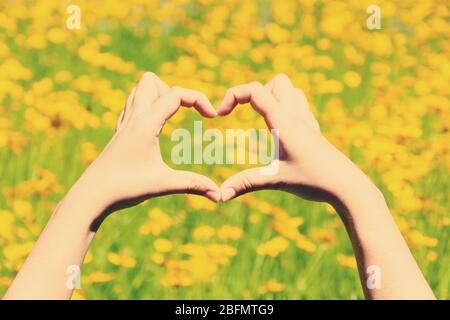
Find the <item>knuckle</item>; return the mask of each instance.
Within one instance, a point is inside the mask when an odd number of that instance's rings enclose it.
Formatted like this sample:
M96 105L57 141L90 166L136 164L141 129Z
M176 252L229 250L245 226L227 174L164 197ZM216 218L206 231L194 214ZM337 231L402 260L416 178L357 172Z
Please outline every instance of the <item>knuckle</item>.
M278 73L275 77L274 79L277 80L289 80L289 77L284 73Z
M179 98L181 95L181 88L177 86L174 86L173 88L172 86L168 92L169 97L170 96Z
M245 173L242 177L241 186L241 190L250 190L252 187L252 183L250 177L246 174Z
M306 97L305 96L304 92L300 89L298 88L294 88L294 92L300 96L302 97Z
M250 83L251 87L255 90L263 90L264 87L262 83L257 81L254 81Z
M182 90L182 88L178 86L174 86L170 89L171 93L176 94L180 94L180 93Z
M197 192L201 189L199 181L196 178L192 177L190 179L188 183L188 190L192 191L193 192Z
M199 101L199 100L203 101L207 100L207 96L204 93L200 92L196 92L196 100Z
M172 101L174 102L177 101L177 103L180 103L181 99L181 88L177 86L171 87L167 94L168 98Z
M141 81L146 81L153 80L158 77L156 75L156 74L152 72L148 71L146 72L145 72L141 78Z
M230 88L226 90L225 96L228 96L233 95L234 91L234 89L232 88Z

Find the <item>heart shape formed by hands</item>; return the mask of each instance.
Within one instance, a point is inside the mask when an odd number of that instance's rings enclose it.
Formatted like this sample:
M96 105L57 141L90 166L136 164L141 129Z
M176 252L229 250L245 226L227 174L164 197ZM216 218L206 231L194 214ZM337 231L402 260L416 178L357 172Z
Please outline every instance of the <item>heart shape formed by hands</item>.
M258 82L239 85L229 89L216 111L203 93L193 90L177 87L170 88L153 73L145 73L128 98L125 108L118 120L116 133L99 157L88 170L98 175L106 182L103 190L105 206L115 209L134 205L147 198L174 193L189 193L202 195L214 201L227 201L247 192L264 189L279 189L317 200L323 200L335 188L341 187L340 182L329 178L337 175L334 168L335 162L345 163L349 160L338 151L321 135L318 123L311 112L303 91L294 87L286 75L280 74L264 85ZM164 124L181 106L193 107L204 117L210 118L229 115L237 104L249 103L264 119L269 129L279 132L278 142L279 154L270 166L276 164L277 170L271 174L263 174L265 167L246 169L230 177L219 187L209 177L193 172L173 169L166 165L162 158L159 143L159 135Z

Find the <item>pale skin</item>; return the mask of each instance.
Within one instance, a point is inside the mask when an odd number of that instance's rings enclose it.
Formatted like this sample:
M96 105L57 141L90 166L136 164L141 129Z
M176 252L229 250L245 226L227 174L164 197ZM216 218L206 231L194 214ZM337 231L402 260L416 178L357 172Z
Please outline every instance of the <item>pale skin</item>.
M370 299L434 299L435 297L398 229L390 213L382 194L364 173L343 154L327 141L321 133L318 123L310 111L307 100L300 89L294 87L286 75L279 75L264 85L257 82L237 86L228 90L218 109L219 115L228 115L237 104L249 102L254 109L262 115L270 129L279 128L279 145L280 149L278 174L270 175L262 175L259 168L245 170L227 179L221 186L222 201L228 201L239 195L255 190L266 189L277 189L286 191L307 199L328 202L336 208L348 231L354 249L363 290L366 297ZM367 285L367 272L369 266L377 266L381 273L381 289L369 289Z
M363 289L367 299L434 299L434 295L414 259L391 216L382 194L363 172L324 138L303 94L300 89L294 88L287 76L280 74L265 85L256 82L237 86L229 90L216 111L201 92L176 87L170 88L152 73L146 73L129 96L124 112L119 119L116 133L100 155L83 174L60 203L53 214L30 254L5 295L4 299L69 299L73 290L67 284L68 275L67 268L72 265L80 266L95 234L103 219L116 210L134 205L146 199L177 193L192 193L207 197L213 201L228 201L244 193L264 189L275 189L287 191L304 198L320 201L326 201L333 205L339 213L347 229L354 248ZM195 173L171 169L162 161L158 137L164 122L182 106L192 106L206 117L229 114L237 104L248 102L263 116L269 128L279 130L280 148L279 171L272 175L262 175L258 168L245 170L227 179L219 188L211 179ZM367 278L366 269L375 264L381 271L381 288L370 290L366 284Z

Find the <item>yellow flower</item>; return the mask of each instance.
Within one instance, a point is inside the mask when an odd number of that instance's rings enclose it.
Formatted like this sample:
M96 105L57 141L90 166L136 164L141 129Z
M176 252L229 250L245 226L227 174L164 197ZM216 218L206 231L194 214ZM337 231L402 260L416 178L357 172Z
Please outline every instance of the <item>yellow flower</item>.
M243 290L241 293L242 298L245 299L250 299L251 295L250 291L248 290Z
M207 257L195 257L187 260L187 266L190 271L192 277L194 281L201 283L207 283L211 281L214 274L217 272L218 268L216 263L212 263Z
M38 33L33 33L32 35L28 37L27 42L28 47L34 49L44 49L47 44L46 38L42 34Z
M359 52L354 46L350 45L346 45L344 48L344 53L346 60L350 63L354 65L363 65L365 61L365 57L363 53Z
M391 69L390 65L385 63L379 62L373 62L372 64L371 62L370 68L371 72L378 75L389 75L391 71Z
M14 216L10 211L4 210L0 210L0 222L1 220L0 227L0 237L9 241L13 239L14 223Z
M200 226L194 229L193 233L193 237L196 239L207 239L213 237L215 234L215 230L213 227L206 225L204 226Z
M191 275L187 271L181 270L176 270L178 271L173 271L169 272L162 277L160 282L163 286L180 287L185 287L190 286L193 284L193 280Z
M202 255L206 255L206 250L204 246L202 245L190 243L189 243L180 247L180 252L186 254L194 256Z
M86 255L84 259L83 264L88 264L92 262L93 260L93 255L91 251L89 250Z
M96 145L90 142L83 142L81 145L81 161L86 164L90 163L96 159L99 153L98 149Z
M34 245L34 242L25 242L27 243L23 243L11 244L9 245L3 249L3 253L6 259L11 262L17 262L26 257L32 249Z
M311 231L311 236L317 240L318 241L326 244L330 244L336 240L336 234L334 230L332 229L325 229L313 228Z
M156 264L160 265L164 263L165 259L165 258L162 254L158 253L153 253L151 256L151 260Z
M352 21L352 14L345 2L328 2L322 10L322 17L321 21L320 26L324 33L328 35L333 38L341 37L345 30Z
M40 80L33 83L31 87L31 91L37 96L43 96L50 93L51 92L53 88L53 84L51 79L47 77L45 77Z
M60 44L65 42L67 38L68 33L64 29L58 28L53 28L48 31L47 36L48 40L56 44Z
M241 228L234 226L229 225L225 225L218 229L217 234L220 239L227 240L237 240L241 238L243 232Z
M439 255L436 251L432 251L427 254L426 259L431 262L432 262L436 261Z
M318 93L323 94L336 94L340 93L343 89L343 85L339 81L335 80L324 80L326 81L319 82L316 89Z
M347 86L351 88L357 88L361 83L361 77L357 72L353 71L346 71L344 75L344 81Z
M85 295L84 291L80 290L81 289L77 289L75 290L74 290L72 295L71 300L84 300L86 299L86 295Z
M261 287L260 286L259 293L261 294L274 293L283 291L285 288L285 284L274 280L271 280L267 282Z
M255 48L251 50L249 56L252 61L257 64L259 64L263 63L266 57L265 52L260 48Z
M315 37L317 35L316 24L316 19L314 15L307 13L303 14L302 14L301 20L300 23L300 27L305 36L311 38Z
M32 221L34 217L33 214L33 207L30 202L22 200L14 200L13 205L14 213L20 218L27 222L28 222Z
M258 210L265 214L272 214L273 208L274 208L270 203L263 201L259 201L255 198L250 198L248 199L251 200L246 202L251 206L249 207L257 207Z
M189 76L195 73L196 69L196 62L192 57L186 56L180 56L177 61L177 65L176 70L177 74L181 76Z
M302 234L299 233L296 237L295 240L296 247L304 251L311 253L316 251L316 245L308 239L307 238L307 237Z
M289 41L290 37L290 35L289 31L281 27L277 24L273 23L268 23L266 26L266 34L270 41L276 44Z
M273 230L279 233L283 236L289 239L293 239L297 237L299 233L298 228L303 222L303 217L292 217L287 214L283 209L273 207L273 212L274 218L272 222L272 226Z
M290 0L284 0L286 1L278 2L280 1L275 1L271 2L272 4L272 13L274 20L281 24L291 26L295 23L296 19L296 13L297 5L296 1Z
M70 82L72 79L72 75L69 71L65 70L61 70L56 73L54 77L56 83L61 84Z
M228 263L230 257L235 256L237 253L237 249L231 246L224 244L208 244L206 248L206 252L207 254L213 262L217 263L222 265Z
M287 249L289 245L289 241L284 238L280 236L278 236L274 238L265 243L258 245L257 249L257 253L260 255L266 255L271 257L275 257L286 250Z
M249 217L249 219L250 223L254 224L258 224L256 223L260 222L261 218L262 217L258 214L251 214Z
M339 264L345 267L355 269L357 268L357 265L355 257L353 256L346 255L342 254L337 254L336 259Z
M164 253L171 251L173 249L173 245L171 241L167 239L159 238L154 241L154 245L155 249L159 252Z
M207 198L195 195L188 195L186 196L187 204L194 210L198 210L213 211L217 209L217 204L208 199Z
M143 235L153 235L157 236L168 229L173 225L174 219L162 210L159 208L153 208L148 211L149 220L140 226L139 233Z
M327 203L324 203L324 207L327 214L336 214L336 212L334 208L334 207Z
M438 242L437 238L427 236L417 230L412 230L408 231L405 237L409 245L413 248L429 247L433 247L437 246Z
M2 74L2 78L7 76L7 79L18 80L29 80L32 76L32 71L29 69L23 66L17 59L13 58L6 58L8 59L4 60L2 64L0 64L0 74Z
M374 32L376 33L371 33L372 37L371 36L371 40L369 43L369 51L370 49L373 54L380 56L388 56L392 54L393 48L392 42L391 39L388 34L387 34L380 32Z
M432 89L430 86L429 82L424 80L418 80L414 86L414 90L417 94L418 95L426 95L430 93Z
M123 253L118 253L110 252L108 255L108 259L113 265L120 266L127 268L133 268L135 267L137 263L135 259L126 253L122 252Z
M332 44L330 40L326 38L322 38L317 41L317 47L321 50L327 50L331 48Z
M82 277L83 282L87 283L85 284L98 283L103 283L111 281L116 277L111 273L97 272L93 272L87 276Z
M13 279L8 277L0 277L0 287L9 287L9 286L11 283Z

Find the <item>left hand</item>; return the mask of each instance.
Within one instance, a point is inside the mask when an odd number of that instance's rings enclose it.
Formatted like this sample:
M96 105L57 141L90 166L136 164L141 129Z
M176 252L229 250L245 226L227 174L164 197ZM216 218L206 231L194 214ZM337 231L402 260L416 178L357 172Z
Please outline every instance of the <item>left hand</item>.
M188 193L202 195L216 202L220 200L219 189L212 180L202 175L187 171L175 170L165 165L160 152L159 135L165 122L177 111L180 106L192 106L204 116L210 118L216 116L216 112L205 95L197 91L176 87L170 88L153 73L145 73L136 87L129 96L124 111L119 118L116 133L99 156L84 173L74 188L88 188L90 194L95 197L100 206L109 213L118 209L132 206L146 199L157 196L178 193Z

